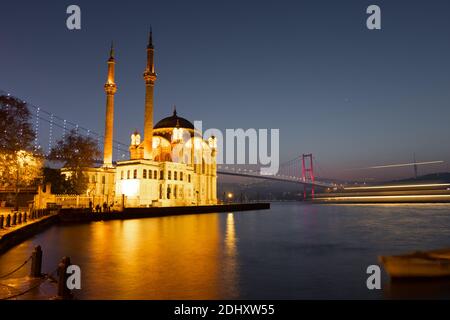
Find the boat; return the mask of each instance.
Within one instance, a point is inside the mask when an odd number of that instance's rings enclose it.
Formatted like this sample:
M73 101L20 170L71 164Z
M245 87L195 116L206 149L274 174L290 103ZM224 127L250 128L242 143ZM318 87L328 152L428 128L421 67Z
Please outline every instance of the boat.
M450 249L439 249L441 250L425 251L418 251L413 253L393 256L383 256L379 257L380 262L383 263L385 269L391 278L391 279L414 278L427 278L446 277L450 277Z

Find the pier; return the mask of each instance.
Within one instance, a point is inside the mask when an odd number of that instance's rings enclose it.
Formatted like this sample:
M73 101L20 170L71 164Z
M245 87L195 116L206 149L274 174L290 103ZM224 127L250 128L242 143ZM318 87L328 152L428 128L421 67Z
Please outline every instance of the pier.
M60 262L53 271L47 273L42 270L43 253L40 245L36 246L30 256L21 264L8 272L4 274L0 274L0 300L69 300L74 298L71 290L67 288L66 284L68 277L68 269L70 265L70 257L63 257ZM28 268L29 272L26 276L22 273Z

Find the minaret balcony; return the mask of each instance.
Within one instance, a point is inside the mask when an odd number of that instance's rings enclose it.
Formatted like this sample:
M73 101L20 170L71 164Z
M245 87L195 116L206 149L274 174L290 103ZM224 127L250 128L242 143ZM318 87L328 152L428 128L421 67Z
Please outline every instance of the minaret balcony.
M145 71L143 75L144 79L147 85L148 84L154 84L157 78L156 73L148 72L150 71Z
M117 90L117 85L113 83L106 83L104 86L105 92L108 94L115 94Z

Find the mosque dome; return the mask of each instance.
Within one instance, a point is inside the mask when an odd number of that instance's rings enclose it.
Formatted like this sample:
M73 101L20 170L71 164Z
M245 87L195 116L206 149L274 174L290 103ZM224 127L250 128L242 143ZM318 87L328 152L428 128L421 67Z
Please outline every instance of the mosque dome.
M173 114L173 115L169 117L164 118L157 123L154 127L154 129L177 128L176 127L195 130L194 129L194 125L188 120L184 118L177 116L177 113L175 108Z

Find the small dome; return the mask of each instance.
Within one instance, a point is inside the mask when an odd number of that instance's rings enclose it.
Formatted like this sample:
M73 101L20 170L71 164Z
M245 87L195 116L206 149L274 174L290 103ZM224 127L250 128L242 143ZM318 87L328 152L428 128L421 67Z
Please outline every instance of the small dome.
M175 128L175 127L191 129L194 130L194 126L191 122L184 118L180 117L177 116L177 113L175 108L173 114L173 115L169 117L164 118L157 123L154 127L154 129L167 128Z

